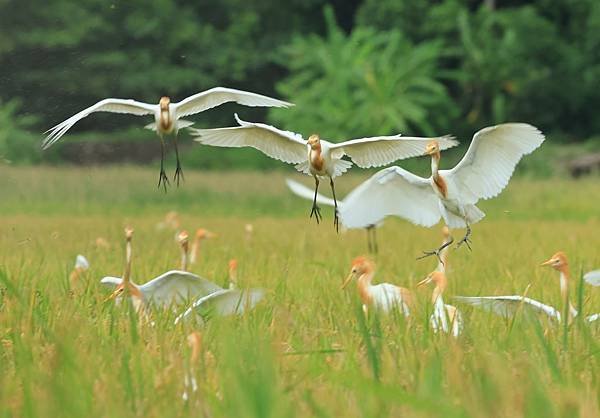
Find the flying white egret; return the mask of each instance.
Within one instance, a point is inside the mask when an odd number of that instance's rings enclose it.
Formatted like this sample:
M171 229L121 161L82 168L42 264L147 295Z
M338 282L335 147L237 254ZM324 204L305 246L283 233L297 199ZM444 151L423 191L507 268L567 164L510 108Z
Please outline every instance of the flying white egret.
M461 313L456 307L444 303L442 295L447 286L447 278L444 272L440 271L434 271L428 275L425 279L418 283L417 287L434 282L435 286L432 294L433 312L430 318L430 323L433 329L436 333L440 330L446 333L451 333L455 338L462 332L463 326L463 321Z
M310 217L314 216L319 223L322 217L316 200L320 178L329 178L333 195L335 212L334 225L338 229L337 202L333 179L343 174L351 167L352 163L341 158L345 155L349 156L358 167L366 168L382 166L401 159L422 155L427 144L433 138L402 137L401 135L372 137L352 140L339 143L333 143L320 139L319 135L313 133L306 142L300 134L281 130L269 125L242 121L236 114L235 118L240 126L214 129L191 129L192 134L198 136L197 141L203 144L221 147L252 147L272 158L296 165L297 170L314 177L315 181L314 197ZM439 149L451 148L459 143L448 137L439 137L437 141Z
M85 271L89 270L90 266L89 261L82 254L77 255L74 267L70 274L69 278L70 282L71 288L74 288L77 284L81 276Z
M499 194L507 185L516 165L523 156L532 152L541 145L545 138L539 130L531 125L520 123L508 123L485 128L476 133L465 155L455 167L449 170L439 170L440 152L443 149L437 141L430 141L424 154L431 155L432 177L424 178L398 167L385 168L372 176L361 190L353 194L353 211L345 216L360 216L364 223L375 222L385 215L393 215L401 217L417 225L428 227L436 225L442 217L450 228L468 228L464 238L459 241L457 246L469 242L471 231L470 226L483 218L485 214L475 205L479 199L489 199ZM438 250L426 252L427 255L439 255L440 247ZM347 204L340 211L345 213ZM346 198L345 203L351 203Z
M174 179L179 185L179 177L183 175L180 163L177 144L178 130L191 126L194 123L180 118L202 112L228 102L235 102L245 106L288 107L292 104L262 95L239 90L221 87L216 87L188 97L180 102L172 103L169 97L161 97L159 104L149 104L130 99L120 99L110 98L102 100L46 131L48 135L42 145L43 149L47 149L60 139L75 123L95 112L105 112L129 114L141 116L150 115L154 116L155 121L145 127L157 132L161 142L161 168L158 185L160 186L162 181L165 189L169 181L164 170L165 145L164 136L173 134L177 163Z
M190 259L189 258L190 264L195 264L199 257L200 246L202 241L209 239L216 238L218 235L203 228L196 229L196 231L193 243L192 243Z
M378 250L376 235L376 229L382 225L384 216L381 217L381 220L374 224L361 222L360 217L353 217L351 220L346 218L352 213L352 207L347 208L348 202L352 202L351 197L355 191L363 187L364 182L348 194L346 198L338 202L338 215L343 229L365 229L367 236L368 251L376 254ZM296 181L290 179L286 179L286 183L288 187L294 194L307 200L313 200L313 190ZM335 207L335 200L318 193L316 195L316 202L320 205Z
M455 296L454 299L458 302L464 303L479 307L487 311L506 318L512 318L521 308L525 313L534 314L542 314L557 322L561 322L561 314L558 310L551 306L530 298L519 295L509 295L505 296L481 296L477 297ZM568 307L569 321L578 315L577 311L570 302L568 286L570 279L570 273L568 260L564 252L558 252L541 265L544 266L550 266L559 272L559 278L561 297L565 306ZM600 314L587 316L585 321L592 322L598 319Z
M371 284L375 274L375 265L370 259L362 256L356 258L352 261L350 273L343 283L342 290L349 284L352 279L357 279L357 287L359 295L363 304L363 311L367 314L369 305L386 313L397 307L405 316L409 316L411 308L414 302L414 298L411 291L406 288L387 283L383 283L376 285Z
M190 300L213 293L223 288L208 280L186 271L176 270L168 271L149 281L141 285L137 285L131 281L131 268L132 260L131 237L133 232L129 227L126 231L127 242L126 247L126 264L125 273L122 278L108 276L101 279L101 283L110 287L117 286L113 293L109 298L115 298L125 291L129 292L135 300L140 300L135 304L153 304L159 306L167 307L173 304L182 304Z

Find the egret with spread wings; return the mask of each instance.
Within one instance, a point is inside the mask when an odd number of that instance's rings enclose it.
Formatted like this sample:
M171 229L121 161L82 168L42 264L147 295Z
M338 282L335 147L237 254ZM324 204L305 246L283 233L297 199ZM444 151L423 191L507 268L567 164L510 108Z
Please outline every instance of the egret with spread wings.
M204 144L221 147L251 147L257 149L272 158L296 165L296 170L315 177L315 186L313 204L310 215L319 223L322 218L317 201L317 196L320 178L328 178L332 190L335 208L334 225L338 230L338 208L333 179L345 173L352 165L350 161L342 159L346 154L359 167L366 168L382 166L401 159L422 155L432 138L403 137L399 135L364 138L337 143L333 143L322 139L315 133L305 141L300 134L282 130L266 124L246 122L234 115L240 126L215 129L193 129L192 134L198 136L197 141ZM438 146L442 150L459 144L449 137L441 137L436 139Z
M459 163L451 170L439 170L441 146L438 141L431 141L427 146L425 154L431 156L431 165L432 175L427 179L411 173L399 167L389 167L378 172L365 183L361 190L344 200L344 205L340 210L342 216L361 216L365 222L380 219L382 215L394 215L404 218L417 225L428 227L436 225L442 217L450 228L467 228L466 235L456 244L469 243L471 225L481 220L485 215L476 205L479 199L489 199L498 195L507 185L518 162L523 156L532 152L541 145L545 138L539 130L531 125L520 123L509 123L485 128L476 133L467 152ZM443 246L436 250L424 252L427 255L438 255ZM353 208L352 214L344 213L351 203Z
M156 131L161 141L161 167L158 184L159 188L162 182L165 189L169 181L164 170L165 145L164 136L173 134L177 163L174 179L179 185L179 177L183 178L177 144L177 136L180 129L190 126L194 123L180 118L202 112L228 102L234 102L247 106L288 107L292 104L262 95L239 90L221 87L217 87L196 94L176 103L171 103L170 97L162 97L158 104L149 104L130 99L118 99L112 98L104 99L78 113L45 132L48 134L42 145L45 150L56 142L74 125L82 119L95 112L104 112L128 114L143 116L154 116L154 122L146 126L146 128Z

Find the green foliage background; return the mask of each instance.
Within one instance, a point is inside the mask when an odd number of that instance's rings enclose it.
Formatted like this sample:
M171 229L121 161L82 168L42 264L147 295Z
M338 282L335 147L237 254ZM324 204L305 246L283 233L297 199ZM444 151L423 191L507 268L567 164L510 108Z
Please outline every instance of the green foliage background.
M272 122L283 128L308 134L315 131L334 140L377 134L456 134L464 143L481 127L506 121L526 121L540 127L554 142L575 143L599 136L600 119L594 116L600 106L600 2L593 0L477 1L443 0L359 0L349 1L293 0L282 3L272 0L177 1L173 0L81 1L0 0L0 118L5 121L0 127L0 155L5 161L26 162L73 160L62 149L80 141L109 143L149 139L136 117L95 115L79 123L55 152L41 154L34 146L47 128L104 97L128 97L153 102L166 93L176 100L220 84L281 97L297 104L293 110L250 109L227 105L195 118L200 127L233 125L232 113L237 110L244 119ZM275 167L256 153L240 151L225 158L254 168ZM211 168L220 152L196 146L188 155L193 164Z

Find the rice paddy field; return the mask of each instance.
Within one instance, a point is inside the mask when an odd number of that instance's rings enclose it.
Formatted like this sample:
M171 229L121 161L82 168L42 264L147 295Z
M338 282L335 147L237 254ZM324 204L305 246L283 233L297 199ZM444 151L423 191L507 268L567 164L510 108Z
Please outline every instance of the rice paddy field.
M459 339L433 333L429 326L431 287L416 288L419 306L409 319L396 315L363 314L355 286L339 289L354 257L367 253L365 231L334 232L331 209L323 209L325 221L321 226L308 219L311 204L290 194L283 181L292 170L263 173L227 173L186 170L185 184L166 193L157 190L158 169L129 167L97 168L39 168L0 166L0 417L457 417L600 417L600 324L591 326L578 319L558 325L541 318L518 315L511 321L460 304L466 326ZM597 177L575 182L561 179L533 180L517 177L499 197L478 205L488 216L473 228L473 252L463 248L449 252L447 303L452 303L452 295L523 294L560 308L557 272L538 266L560 249L569 257L572 274L570 289L572 303L583 313L600 312L600 290L583 283L580 273L600 267L600 183ZM133 280L140 284L179 264L179 251L172 229L156 229L169 210L179 212L182 226L191 233L202 226L219 236L203 242L194 272L225 286L229 259L238 259L240 286L266 288L266 297L256 309L239 317L214 317L202 328L192 324L173 325L174 312L152 311L153 326L139 322L131 307L104 302L110 291L99 284L101 276L121 276L124 262L123 227L134 227ZM378 231L379 252L374 258L378 267L375 279L411 288L437 266L436 259L414 260L423 251L441 243L440 225L427 230L398 219L388 219ZM194 368L199 387L186 403L182 400L183 382L191 360L186 336L195 329L202 334L201 356ZM69 278L76 254L87 256L92 266L73 286ZM356 169L336 182L341 196L368 176ZM311 186L310 177L293 176ZM250 237L245 230L246 223L254 226ZM100 236L109 247L95 245Z

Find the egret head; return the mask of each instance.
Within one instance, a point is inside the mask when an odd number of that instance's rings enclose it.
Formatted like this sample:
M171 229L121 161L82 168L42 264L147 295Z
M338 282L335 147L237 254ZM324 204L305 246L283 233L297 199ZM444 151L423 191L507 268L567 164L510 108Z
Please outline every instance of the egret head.
M229 271L231 272L236 271L238 266L238 262L237 259L230 259L228 263Z
M312 149L314 150L320 148L320 138L318 134L311 134L307 142L311 148Z
M552 256L552 257L540 265L543 266L549 266L559 271L563 269L567 266L568 266L568 261L566 256L564 252L560 251L556 253Z
M131 242L134 230L131 227L127 226L124 230L126 239L127 242Z
M342 290L346 287L353 278L358 279L361 275L372 272L374 269L374 263L368 258L363 256L359 256L353 260L351 266L351 270L348 276L342 285Z
M161 98L159 102L159 106L161 111L168 111L170 103L170 98L166 96L161 97Z
M433 140L429 142L428 142L426 146L425 151L423 155L432 155L439 154L440 150L439 144L437 140Z

